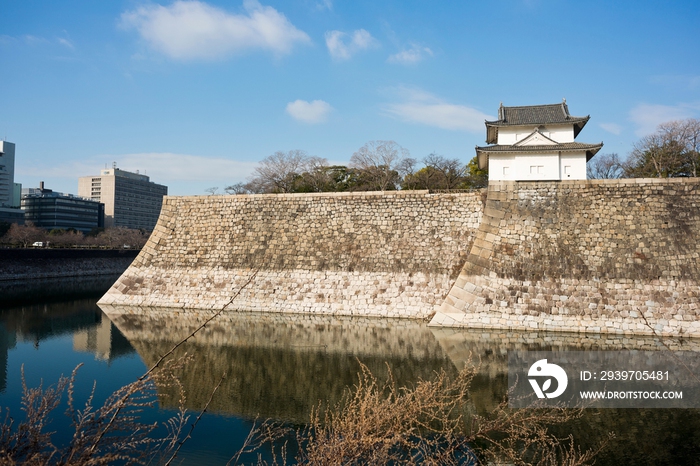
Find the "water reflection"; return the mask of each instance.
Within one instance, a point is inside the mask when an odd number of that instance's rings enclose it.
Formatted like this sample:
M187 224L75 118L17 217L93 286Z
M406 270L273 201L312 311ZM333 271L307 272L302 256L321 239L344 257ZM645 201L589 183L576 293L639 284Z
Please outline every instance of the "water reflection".
M347 388L356 383L360 360L382 379L390 369L399 385L411 385L418 379L431 377L434 371L444 369L453 374L471 361L480 361L480 373L472 382L472 409L485 414L502 401L507 390L507 354L509 350L607 350L636 349L668 351L667 347L700 352L700 340L666 340L663 344L655 338L591 335L434 329L414 321L272 314L229 313L218 318L197 334L192 343L183 346L179 354L188 351L195 360L178 374L186 390L190 409L201 409L224 372L227 376L209 408L230 415L246 417L269 417L297 423L305 423L312 408L322 400L337 402ZM611 432L618 437L601 455L597 464L695 464L700 454L700 418L698 410L587 409L583 418L556 428L563 437L572 433L583 447L591 446ZM148 365L199 326L211 314L201 311L102 307ZM169 389L163 387L164 402L168 404Z
M429 329L420 323L403 320L360 319L302 316L247 314L229 314L213 321L197 334L192 343L184 346L178 354L188 353L194 356L194 362L178 373L187 391L187 406L191 409L201 409L223 374L227 376L212 401L210 410L247 417L269 417L297 423L305 423L312 408L322 401L337 402L347 388L356 383L361 361L379 378L385 378L390 370L399 385L409 385L422 378L430 378L434 372L444 368L454 374L456 370ZM127 337L147 365L151 365L175 343L187 336L205 320L206 314L149 311L139 314L112 313L114 308L103 306L121 332Z
M44 304L51 302L67 301L74 299L99 298L106 292L119 277L119 274L108 274L91 276L40 278L29 280L0 280L0 309L31 304Z
M60 303L46 304L32 304L21 306L0 308L0 392L5 390L7 383L7 375L8 353L20 343L31 343L36 350L47 340L63 337L72 337L74 351L93 353L96 358L108 361L120 356L133 353L134 349L127 340L95 304L95 300L87 298Z

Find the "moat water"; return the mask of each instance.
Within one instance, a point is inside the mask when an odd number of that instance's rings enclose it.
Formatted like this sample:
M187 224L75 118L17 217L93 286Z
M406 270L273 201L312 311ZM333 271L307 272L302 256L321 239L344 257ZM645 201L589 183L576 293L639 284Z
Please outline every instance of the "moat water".
M417 321L238 314L217 319L177 351L191 355L193 360L177 373L187 395L186 405L193 421L225 372L226 376L205 414L181 452L177 464L225 464L240 447L255 419L273 418L297 427L307 422L311 408L321 403L335 403L356 381L361 362L382 379L390 370L398 384L408 386L442 369L453 375L473 358L480 360L480 371L472 385L472 401L477 412L486 413L503 400L507 389L507 354L509 349L594 349L647 348L659 344L652 339L581 338L567 335L493 333L481 331L432 329ZM117 277L101 277L89 280L48 281L37 283L10 286L15 292L0 295L0 406L21 419L22 367L28 387L52 385L63 375L69 375L79 363L75 399L85 401L96 382L96 405L120 387L140 377L149 366L202 322L203 313L155 313L147 317L129 316L110 320L95 302ZM594 444L612 431L616 437L598 457L596 465L671 465L700 464L700 409L586 409L583 418L556 428L561 437L572 433L583 449ZM143 413L143 421L162 421L174 415L176 406L169 388L159 387L159 406ZM70 437L69 422L58 408L50 430L56 430L55 441L59 444Z

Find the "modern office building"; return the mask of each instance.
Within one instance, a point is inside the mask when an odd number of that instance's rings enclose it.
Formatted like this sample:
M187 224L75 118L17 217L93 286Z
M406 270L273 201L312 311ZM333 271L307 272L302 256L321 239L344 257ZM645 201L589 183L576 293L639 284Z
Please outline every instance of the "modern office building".
M82 198L69 194L58 193L45 188L42 181L38 189L32 188L23 190L21 205L24 212L24 222L30 222L36 226L49 230L58 229L74 229L86 233L95 228L104 227L104 204L97 201Z
M15 154L15 144L5 141L0 141L0 221L20 224L24 222L24 214L19 208L19 196L17 196L18 185L14 182Z
M78 194L83 197L103 203L105 207L105 227L116 227L137 228L152 231L156 224L161 210L163 196L167 195L167 187L150 181L149 177L145 175L121 170L114 165L111 169L101 170L100 176L87 176L79 178Z

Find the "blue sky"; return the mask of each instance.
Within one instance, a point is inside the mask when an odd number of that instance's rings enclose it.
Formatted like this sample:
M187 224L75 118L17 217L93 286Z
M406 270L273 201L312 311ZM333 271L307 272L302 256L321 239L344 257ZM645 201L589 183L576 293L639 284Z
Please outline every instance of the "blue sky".
M625 157L635 142L664 121L700 117L700 2L510 0L442 2L434 1L295 0L281 1L188 1L0 0L0 137L16 144L16 181L33 188L42 180L54 190L77 194L77 177L96 174L114 161L121 169L144 172L174 195L204 195L207 188L246 180L257 162L276 151L297 149L346 165L354 152L370 140L395 140L419 160L432 152L467 162L475 155L474 145L485 145L484 119L495 119L500 102L507 106L557 103L566 98L571 114L592 116L577 141L605 143L602 153L616 152Z

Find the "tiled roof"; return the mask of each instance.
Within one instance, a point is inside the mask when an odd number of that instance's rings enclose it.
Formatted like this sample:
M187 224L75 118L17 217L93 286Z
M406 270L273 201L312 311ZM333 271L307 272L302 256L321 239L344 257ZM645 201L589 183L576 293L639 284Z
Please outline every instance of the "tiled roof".
M589 116L583 117L570 116L566 102L556 104L529 106L509 107L501 106L499 109L499 120L488 122L485 123L501 126L520 125L534 125L545 124L570 123L581 120L588 120Z
M603 145L603 143L594 144L590 144L574 142L549 145L525 145L521 146L513 145L494 145L481 147L477 146L475 150L483 152L548 152L569 151L594 150L597 152Z
M574 136L575 138L590 118L590 116L580 117L570 115L565 99L562 103L541 105L529 106L504 107L502 103L499 109L499 119L494 121L486 121L487 133L487 142L492 143L496 141L498 127L511 126L536 126L550 124L572 124L574 127Z
M603 146L603 142L596 144L590 144L574 142L565 143L550 145L528 145L524 146L508 145L494 145L482 147L477 146L476 150L479 167L482 169L487 168L488 164L487 160L490 153L530 153L528 152L542 153L580 151L585 151L586 155L586 161L590 160Z

